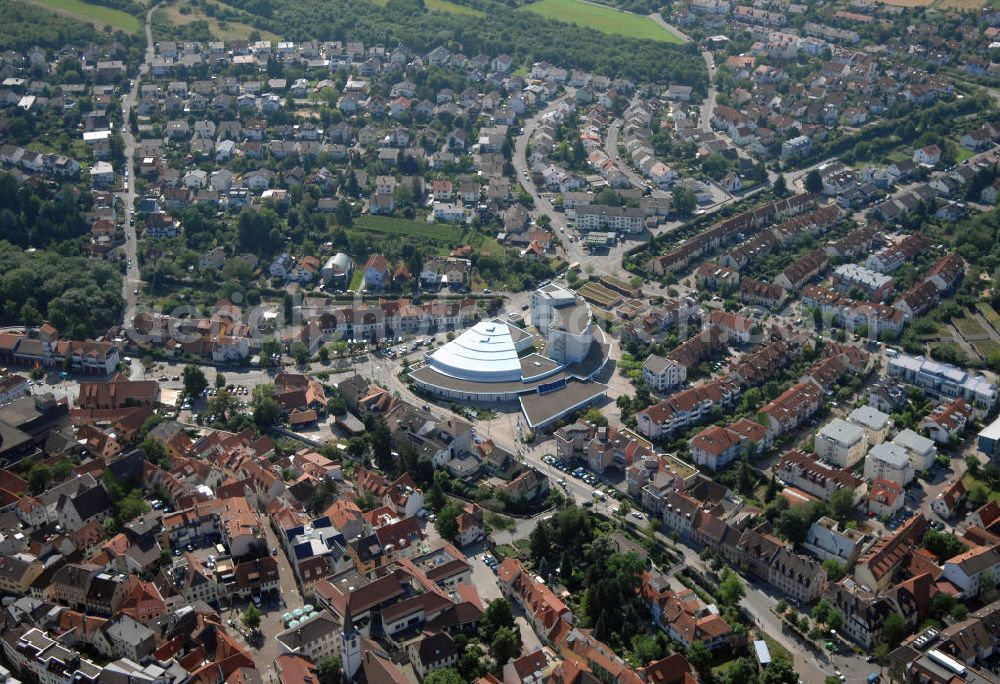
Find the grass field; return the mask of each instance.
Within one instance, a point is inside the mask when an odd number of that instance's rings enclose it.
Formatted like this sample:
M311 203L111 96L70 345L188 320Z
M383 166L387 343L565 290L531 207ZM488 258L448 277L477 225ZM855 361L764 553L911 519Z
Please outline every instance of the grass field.
M679 39L649 18L578 0L541 0L519 8L538 14L544 17L595 29L609 34L674 43L681 43Z
M962 477L962 481L967 490L971 489L973 486L981 481L967 473ZM989 499L1000 503L1000 491L992 491L987 487L986 487Z
M966 147L956 144L955 149L955 163L958 164L963 162L972 157L975 153L967 149Z
M1000 316L992 306L985 302L978 302L976 306L980 313L994 328L1000 331Z
M988 3L984 0L939 0L935 6L945 9L968 10L978 10Z
M987 335L978 321L972 318L963 316L960 318L953 319L952 322L962 334L965 338Z
M428 9L433 10L450 12L456 14L460 14L474 16L483 16L483 12L479 10L466 6L457 4L446 0L425 0L425 5Z
M183 4L173 4L159 9L157 13L164 17L171 23L178 26L182 26L200 20L206 21L213 36L220 40L246 40L255 29L249 25L237 22L227 21L220 21L208 16L199 8ZM278 36L266 31L259 31L264 40L279 40ZM186 7L190 10L187 14L180 11L182 7Z
M357 291L360 287L363 281L364 273L362 269L356 267L352 274L352 278L348 287L348 291Z
M446 224L430 223L420 220L411 220L382 216L362 215L354 223L355 228L367 231L393 235L416 237L443 243L458 244L461 240L465 231L460 227Z
M425 7L429 10L433 10L473 16L484 16L483 12L474 8L462 5L446 0L424 0ZM385 6L389 0L369 0L374 4L381 6Z
M125 12L107 7L90 4L79 0L29 0L31 3L80 20L85 22L98 24L98 28L105 26L110 26L131 33L139 32L140 22L138 18Z
M971 343L974 349L985 359L989 358L992 355L1000 354L1000 343L999 343L991 339L986 340L976 341Z

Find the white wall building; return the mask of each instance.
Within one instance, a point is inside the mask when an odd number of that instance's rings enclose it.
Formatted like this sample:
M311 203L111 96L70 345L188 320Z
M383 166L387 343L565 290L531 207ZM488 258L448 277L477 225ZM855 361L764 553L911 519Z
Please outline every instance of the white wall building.
M861 460L868 445L867 436L864 428L839 418L835 418L820 429L814 439L814 451L821 458L842 468L849 468Z
M870 480L881 478L895 482L904 487L914 478L914 470L910 460L909 454L906 449L898 445L890 443L877 445L869 451L865 460L864 473L866 478Z

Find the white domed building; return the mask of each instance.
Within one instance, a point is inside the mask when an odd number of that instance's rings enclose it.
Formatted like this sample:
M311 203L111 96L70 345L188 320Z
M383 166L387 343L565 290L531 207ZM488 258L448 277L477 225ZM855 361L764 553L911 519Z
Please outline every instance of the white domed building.
M411 369L410 376L417 388L444 399L482 404L519 404L531 428L541 427L604 396L608 386L591 381L602 370L607 360L609 347L602 331L594 326L589 305L575 293L556 284L549 284L533 292L531 300L531 323L539 331L536 336L511 322L498 319L480 322L440 348L426 355L424 361ZM545 347L543 352L532 351L537 341Z

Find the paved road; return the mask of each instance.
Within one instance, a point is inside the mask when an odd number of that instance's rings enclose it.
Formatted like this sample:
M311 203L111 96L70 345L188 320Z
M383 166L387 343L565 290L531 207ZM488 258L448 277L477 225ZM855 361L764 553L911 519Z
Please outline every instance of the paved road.
M565 214L556 211L548 197L537 189L532 181L527 161L527 149L530 139L544 116L553 111L572 96L575 91L570 90L555 100L524 122L523 131L516 139L513 163L517 179L528 194L532 197L535 207L533 212L534 216L548 215L551 220L552 230L559 235L567 259L570 263L579 262L582 268L595 273L616 275L627 279L632 276L621 268L621 257L625 248L620 242L613 248L603 253L589 253L579 240L570 240L573 231L569 228Z
M863 681L872 667L855 657L834 657L832 663L822 663L791 636L783 633L780 619L771 611L779 600L767 587L752 580L745 581L746 593L742 605L758 627L793 654L796 670L800 675L804 684L822 684L827 676L834 674L834 667L838 666L850 681ZM543 462L541 457L546 453L554 453L555 445L551 440L522 451L523 460L550 475L553 480L564 475ZM695 549L682 544L676 544L666 535L658 531L657 536L665 543L677 549L683 556L683 565L705 572L706 568ZM591 499L591 493L594 488L570 476L565 478L567 486L565 490L580 504ZM599 511L608 512L617 502L598 504ZM644 516L642 525L648 520Z
M131 330L136 308L138 288L142 285L137 256L137 238L134 220L131 214L136 199L134 166L135 140L131 129L130 118L131 113L136 104L141 87L141 80L148 72L155 53L151 27L152 15L159 8L159 4L155 4L147 11L145 19L145 32L147 44L142 64L132 86L123 103L123 113L124 123L122 131L126 167L127 189L119 195L123 203L126 221L125 234L126 238L124 249L127 261L127 270L123 285L123 296L125 301L124 324L126 331Z
M685 43L691 41L691 38L681 31L672 25L666 22L660 14L655 12L646 16L648 17L667 31L675 36Z
M709 82L707 95L702 104L699 116L699 121L700 129L705 132L711 132L711 122L717 102L717 90L714 84L715 70L716 69L713 55L710 51L702 50L701 54L705 62L709 78Z
M609 125L605 139L605 143L606 153L610 161L626 175L634 187L642 189L645 180L627 163L621 162L618 147L618 140L624 121L620 118L616 118Z

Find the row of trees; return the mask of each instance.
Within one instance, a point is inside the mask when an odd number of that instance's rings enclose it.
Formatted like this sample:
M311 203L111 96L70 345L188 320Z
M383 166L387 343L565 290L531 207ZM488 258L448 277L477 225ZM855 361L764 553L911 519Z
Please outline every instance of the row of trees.
M638 82L679 83L690 85L703 95L707 90L707 73L694 42L683 47L659 41L632 39L543 18L533 13L517 11L492 0L469 0L465 3L482 11L491 18L484 22L480 16L454 13L427 12L419 0L397 0L384 6L335 0L332 4L315 0L299 3L277 3L270 0L231 0L230 4L254 15L254 27L276 31L291 40L348 38L389 45L400 43L423 53L441 44L469 55L481 53L492 56L508 53L521 63L548 61L569 68L578 68L614 77L626 77Z

